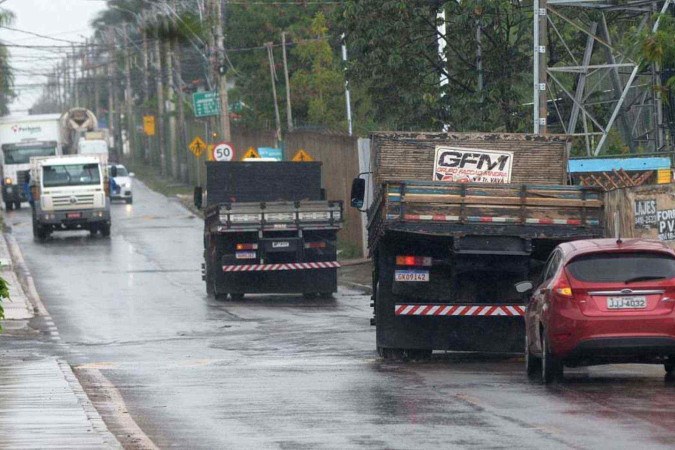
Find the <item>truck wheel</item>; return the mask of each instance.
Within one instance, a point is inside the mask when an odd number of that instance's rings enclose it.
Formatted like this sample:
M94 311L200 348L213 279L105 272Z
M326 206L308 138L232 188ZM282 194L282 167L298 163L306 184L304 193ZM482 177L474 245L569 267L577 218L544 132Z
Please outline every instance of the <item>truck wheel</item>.
M230 298L231 296L232 301L242 301L244 298L245 294L243 293L230 293Z
M213 275L212 275L210 266L207 261L205 264L205 279L206 289L207 295L212 296L214 296L215 292L214 286Z
M670 356L666 362L664 363L664 367L667 375L673 375L674 372L675 374L675 356Z
M395 348L387 348L378 346L377 349L379 355L385 360L396 361L400 361L404 359L404 353L403 349Z
M14 202L14 208L18 210L21 209L21 201L18 201Z
M126 204L131 204L133 203L133 199L134 198L130 197L125 200L126 202Z
M101 224L99 227L99 231L100 231L102 236L106 237L110 236L111 229L111 225L109 224Z
M13 202L9 201L7 202L5 202L5 210L8 211L12 210L13 208Z

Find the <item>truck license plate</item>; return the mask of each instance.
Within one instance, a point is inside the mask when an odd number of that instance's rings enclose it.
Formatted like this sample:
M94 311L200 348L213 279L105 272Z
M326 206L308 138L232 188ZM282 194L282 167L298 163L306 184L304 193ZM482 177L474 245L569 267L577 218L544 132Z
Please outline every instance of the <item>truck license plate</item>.
M607 308L615 310L620 309L645 309L647 304L645 296L623 296L621 297L607 297Z
M241 252L236 252L236 259L255 259L256 257L256 252L254 251L251 252L247 251L239 251Z
M66 216L67 218L72 219L77 219L81 218L81 213L77 212L78 213L67 213Z
M400 282L429 282L429 271L405 270L395 270L395 281Z

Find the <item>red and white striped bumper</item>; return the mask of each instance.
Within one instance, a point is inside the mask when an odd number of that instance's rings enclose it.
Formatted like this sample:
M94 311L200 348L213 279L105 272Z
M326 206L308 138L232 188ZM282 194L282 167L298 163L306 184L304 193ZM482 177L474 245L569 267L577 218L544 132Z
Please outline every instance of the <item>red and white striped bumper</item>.
M268 271L279 271L302 270L324 269L329 268L337 268L341 266L338 261L332 261L328 262L316 262L296 263L274 264L242 265L223 265L223 272L245 272Z
M525 312L525 305L446 305L424 304L397 304L395 307L395 315L398 316L523 316Z

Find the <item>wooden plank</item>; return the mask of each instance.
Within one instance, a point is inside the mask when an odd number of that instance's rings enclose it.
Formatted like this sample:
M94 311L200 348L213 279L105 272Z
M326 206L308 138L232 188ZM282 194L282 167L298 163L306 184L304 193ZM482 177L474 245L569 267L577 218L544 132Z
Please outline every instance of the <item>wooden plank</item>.
M463 197L455 195L430 195L408 194L401 201L404 203L430 203L443 204L441 203L454 204L483 205L522 205L522 200L518 197L495 197L469 196ZM602 206L602 201L598 200L576 200L552 198L532 198L526 197L524 200L526 205L541 206L564 207L584 207L593 208Z

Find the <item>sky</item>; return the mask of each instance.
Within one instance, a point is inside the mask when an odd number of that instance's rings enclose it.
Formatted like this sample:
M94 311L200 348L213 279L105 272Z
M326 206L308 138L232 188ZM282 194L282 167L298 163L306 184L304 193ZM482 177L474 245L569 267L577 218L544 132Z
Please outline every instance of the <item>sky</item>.
M12 28L48 36L54 38L81 43L92 34L90 23L99 11L105 9L106 1L92 0L7 0L1 3L1 7L13 11L15 18ZM39 97L42 91L41 84L46 81L46 75L65 54L66 49L49 48L41 49L12 47L12 45L29 46L70 46L69 42L56 41L52 39L36 37L26 33L0 28L0 40L10 47L11 63L15 70L15 83L18 96L10 108L13 115L26 115L28 110Z

